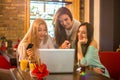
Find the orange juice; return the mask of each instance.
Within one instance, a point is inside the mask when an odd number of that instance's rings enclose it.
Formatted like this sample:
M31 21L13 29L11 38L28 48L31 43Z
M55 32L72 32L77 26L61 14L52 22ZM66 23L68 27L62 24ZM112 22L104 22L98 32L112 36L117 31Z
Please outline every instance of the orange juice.
M30 71L33 71L35 68L35 63L29 63Z
M27 69L28 61L26 60L21 60L20 63L20 67L22 71L25 71Z

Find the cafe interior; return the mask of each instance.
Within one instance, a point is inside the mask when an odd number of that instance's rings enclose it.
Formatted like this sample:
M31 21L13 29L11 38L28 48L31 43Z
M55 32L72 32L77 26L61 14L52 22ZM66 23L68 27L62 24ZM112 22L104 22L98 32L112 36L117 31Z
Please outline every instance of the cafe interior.
M108 70L110 74L111 79L103 78L96 78L96 80L120 80L120 63L119 65L120 57L120 29L120 23L119 25L120 17L120 4L120 0L0 0L0 80L94 80L92 79L83 79L82 77L75 74L50 74L46 77L41 79L31 78L30 74L27 72L22 72L17 68L19 68L19 64L16 56L17 54L16 50L20 42L28 30L32 23L36 18L43 18L46 22L48 26L48 33L53 39L54 37L54 28L52 22L53 17L56 11L61 7L66 7L71 11L74 18L82 23L83 22L89 22L93 24L94 26L94 37L98 44L99 50L99 54L100 60L103 64ZM9 73L6 73L6 75L1 74L7 70L9 70ZM4 68L5 71L2 71ZM1 77L5 76L4 78Z

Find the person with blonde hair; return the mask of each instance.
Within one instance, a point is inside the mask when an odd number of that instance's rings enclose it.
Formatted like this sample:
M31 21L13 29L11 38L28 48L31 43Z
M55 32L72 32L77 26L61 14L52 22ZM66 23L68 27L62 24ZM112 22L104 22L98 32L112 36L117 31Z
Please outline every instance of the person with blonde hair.
M38 57L38 53L37 50L40 49L47 48L45 49L54 48L54 46L52 40L52 39L48 34L47 24L46 24L45 20L44 20L40 18L37 19L36 18L30 27L28 31L24 37L21 41L19 45L17 50L19 57L19 61L23 59L26 59L27 60L31 58L36 60L37 58L38 60L39 55ZM27 48L30 43L31 45L32 43L33 47L30 47L28 50Z

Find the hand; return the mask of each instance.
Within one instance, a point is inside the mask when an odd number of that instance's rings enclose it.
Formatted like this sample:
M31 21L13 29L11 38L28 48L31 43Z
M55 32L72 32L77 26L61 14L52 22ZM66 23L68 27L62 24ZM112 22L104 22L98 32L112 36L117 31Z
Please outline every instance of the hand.
M30 48L31 49L27 49L27 55L30 57L28 58L32 58L34 55L33 50Z
M88 40L87 38L84 38L80 40L79 38L79 43L84 44L85 44L89 41Z
M69 49L71 45L69 41L67 40L65 40L62 44L60 48L65 49Z
M102 69L98 68L93 68L93 69L96 73L103 74Z

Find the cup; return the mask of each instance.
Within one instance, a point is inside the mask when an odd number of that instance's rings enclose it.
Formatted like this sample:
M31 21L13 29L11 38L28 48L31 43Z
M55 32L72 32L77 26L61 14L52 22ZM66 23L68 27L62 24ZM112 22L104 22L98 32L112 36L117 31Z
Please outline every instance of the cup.
M35 78L36 76L37 78L36 74L33 74L32 71L36 68L36 64L34 63L29 63L30 72L30 76Z
M29 63L30 71L33 71L35 68L35 63Z
M26 70L28 65L28 61L26 60L21 60L20 63L20 67L22 71L25 71Z

